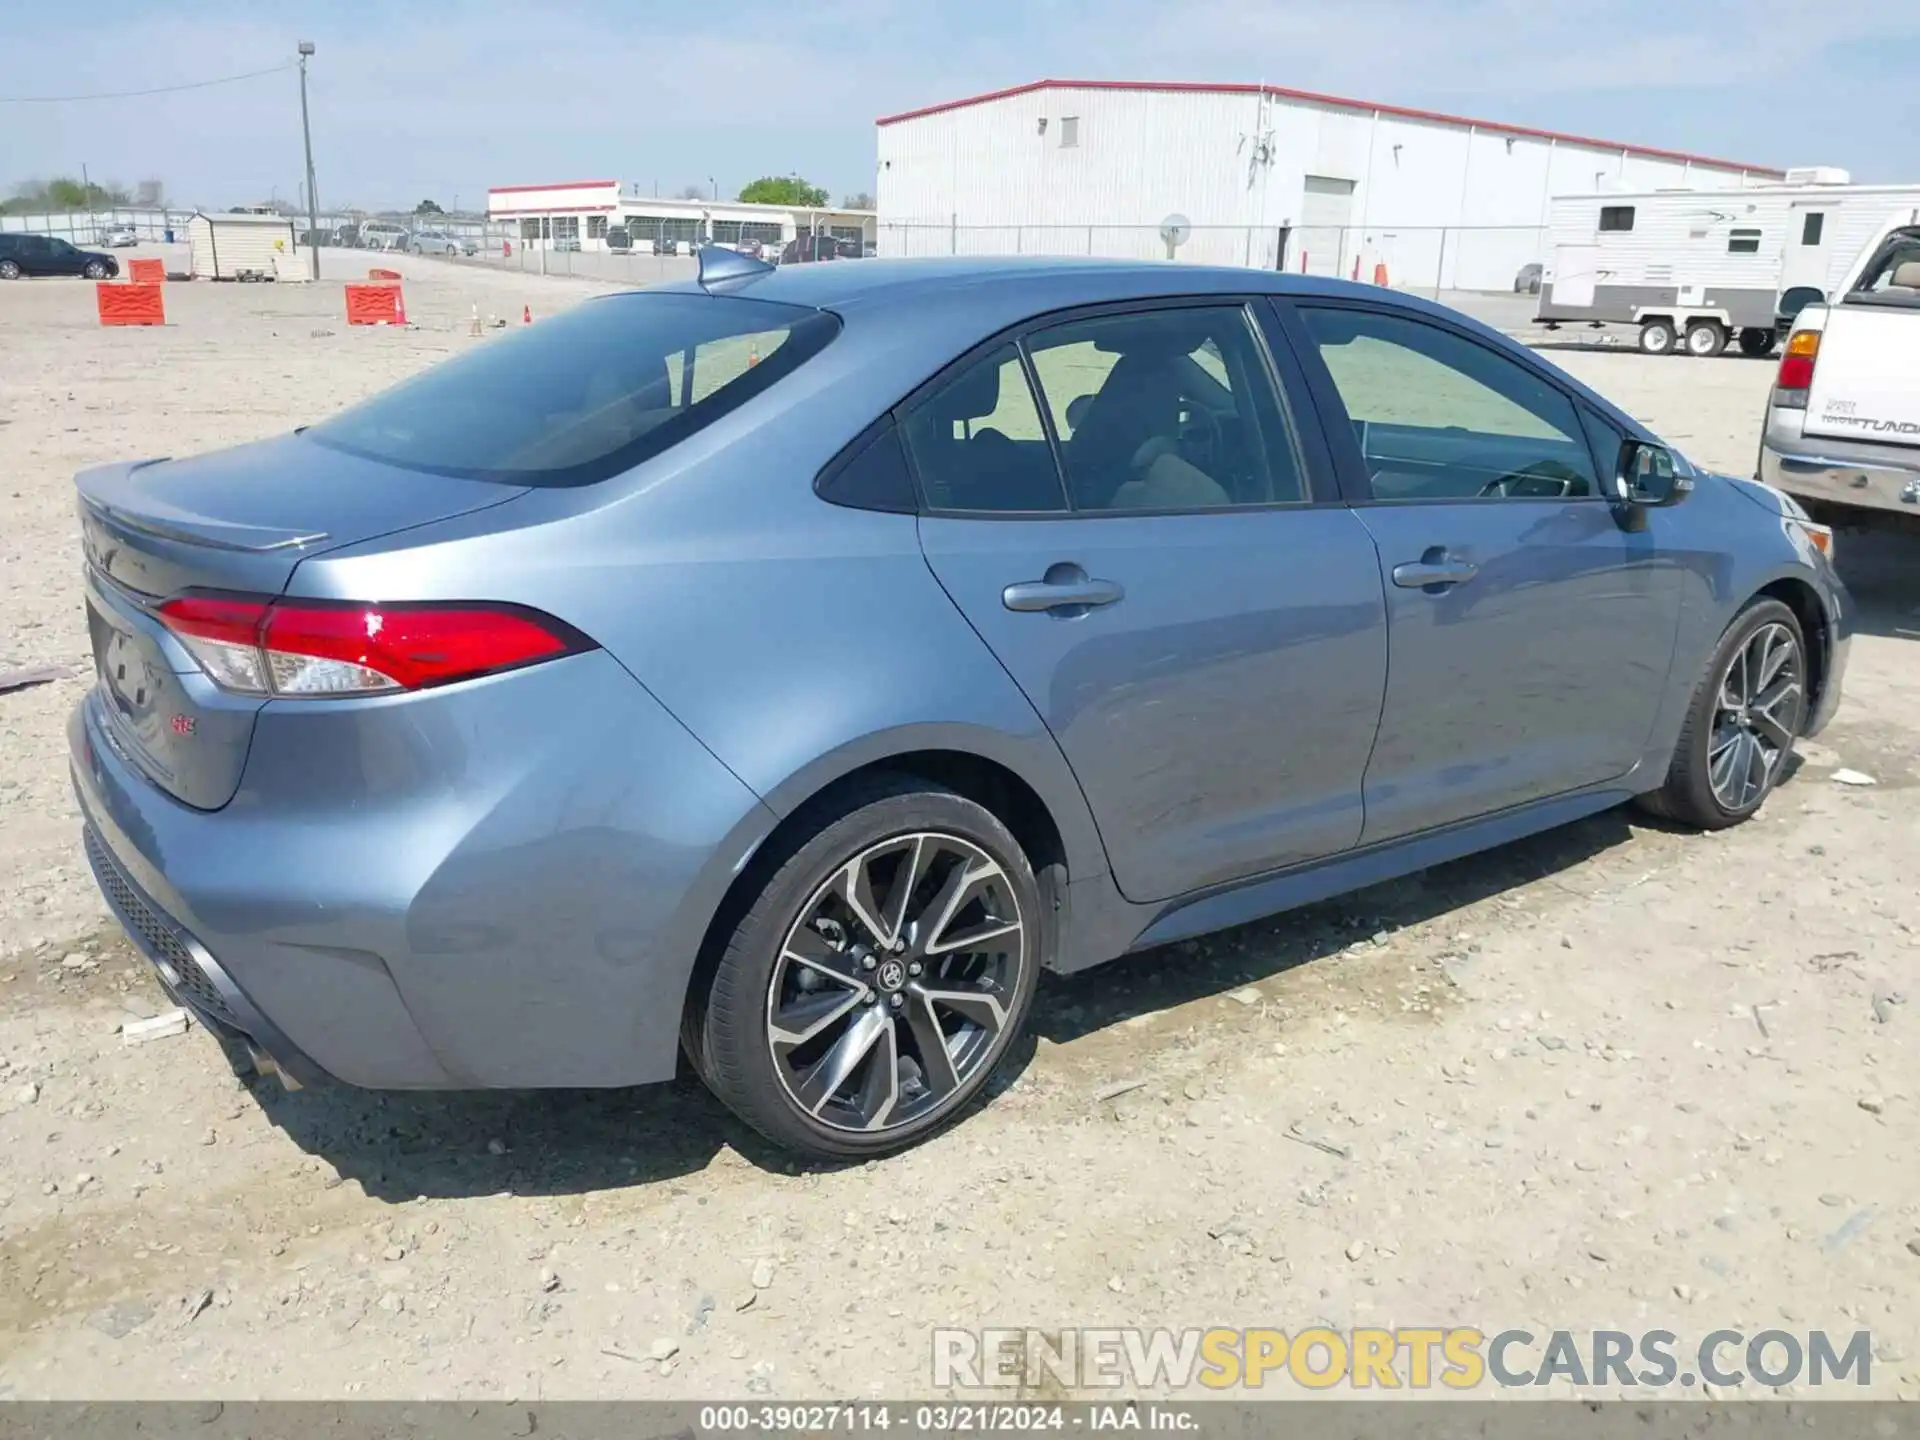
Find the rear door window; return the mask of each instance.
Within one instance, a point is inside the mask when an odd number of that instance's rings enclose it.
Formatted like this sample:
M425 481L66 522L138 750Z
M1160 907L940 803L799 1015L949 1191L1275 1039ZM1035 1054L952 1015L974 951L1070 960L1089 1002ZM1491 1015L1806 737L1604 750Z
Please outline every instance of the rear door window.
M636 293L591 300L538 325L482 345L305 431L309 439L355 455L432 473L534 486L569 486L596 482L661 453L772 386L822 349L838 332L839 320L823 311L740 298L676 293Z

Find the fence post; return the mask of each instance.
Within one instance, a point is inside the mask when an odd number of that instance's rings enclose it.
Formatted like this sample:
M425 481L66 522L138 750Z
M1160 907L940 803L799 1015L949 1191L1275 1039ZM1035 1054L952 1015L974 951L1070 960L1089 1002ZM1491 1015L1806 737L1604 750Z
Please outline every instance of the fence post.
M957 212L950 212L950 255L957 254Z
M1434 300L1438 300L1444 287L1444 269L1447 245L1448 227L1442 226L1440 233L1438 260L1434 291Z

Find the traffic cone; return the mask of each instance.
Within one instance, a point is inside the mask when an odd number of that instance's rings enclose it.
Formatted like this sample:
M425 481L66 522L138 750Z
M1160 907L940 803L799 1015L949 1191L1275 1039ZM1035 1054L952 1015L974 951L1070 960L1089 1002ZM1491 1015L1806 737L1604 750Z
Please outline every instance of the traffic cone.
M1388 268L1383 260L1375 263L1373 274L1373 282L1376 286L1389 287Z
M395 298L396 316L395 324L405 328L409 323L407 318L404 299L404 291L396 286Z
M470 335L477 337L482 334L482 325L476 303L471 306Z
M523 325L532 323L532 318L530 305L523 305L523 317L522 321Z

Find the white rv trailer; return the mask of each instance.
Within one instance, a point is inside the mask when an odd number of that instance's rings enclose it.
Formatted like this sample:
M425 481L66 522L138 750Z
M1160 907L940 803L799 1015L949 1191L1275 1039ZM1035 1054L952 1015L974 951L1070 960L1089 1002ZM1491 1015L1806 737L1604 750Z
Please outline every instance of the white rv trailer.
M1744 354L1767 355L1803 305L1827 297L1863 246L1895 211L1920 204L1920 186L1855 186L1844 170L1811 168L1788 171L1783 183L1731 188L1604 193L1556 197L1549 208L1553 255L1542 278L1538 318L1552 328L1573 323L1637 325L1641 350L1662 355L1682 346L1690 355L1715 356L1734 338Z

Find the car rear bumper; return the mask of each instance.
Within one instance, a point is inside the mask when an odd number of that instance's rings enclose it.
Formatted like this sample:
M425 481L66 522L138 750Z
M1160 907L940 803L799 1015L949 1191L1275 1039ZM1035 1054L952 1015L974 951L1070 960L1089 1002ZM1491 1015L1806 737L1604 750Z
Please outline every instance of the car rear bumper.
M742 859L771 828L775 817L603 651L419 695L359 701L272 702L263 709L238 793L224 810L199 812L170 800L121 756L91 694L70 718L71 772L86 828L88 858L111 907L173 995L221 1035L246 1042L300 1084L330 1078L375 1088L467 1088L628 1085L672 1078L685 988L705 926Z
M1761 445L1758 479L1799 498L1920 517L1920 450L1903 453L1897 448L1836 440L1791 441L1770 431Z

